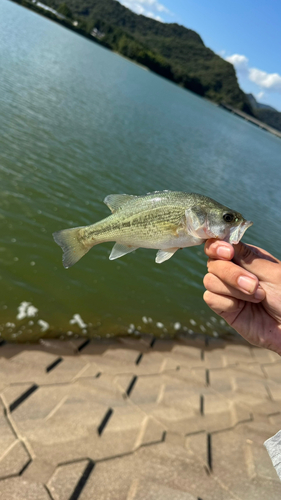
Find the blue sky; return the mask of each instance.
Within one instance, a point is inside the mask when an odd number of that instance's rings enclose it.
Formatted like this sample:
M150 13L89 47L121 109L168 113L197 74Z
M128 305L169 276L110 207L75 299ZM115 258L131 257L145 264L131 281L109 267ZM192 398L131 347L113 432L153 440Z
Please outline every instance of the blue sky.
M234 64L241 88L247 93L252 92L259 101L270 105L281 111L281 0L235 0L235 2L227 0L118 0L124 5L136 12L166 22L175 22L183 25L198 32L207 46L220 55Z

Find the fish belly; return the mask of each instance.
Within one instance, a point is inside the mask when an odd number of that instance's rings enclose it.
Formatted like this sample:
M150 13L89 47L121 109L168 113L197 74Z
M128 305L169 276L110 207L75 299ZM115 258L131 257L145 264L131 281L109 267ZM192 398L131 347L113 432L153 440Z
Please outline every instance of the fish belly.
M117 243L128 246L133 246L139 248L157 249L178 248L182 248L200 245L204 240L190 235L180 236L168 236L160 238L154 239L156 240L141 238L125 238L120 235L116 241Z

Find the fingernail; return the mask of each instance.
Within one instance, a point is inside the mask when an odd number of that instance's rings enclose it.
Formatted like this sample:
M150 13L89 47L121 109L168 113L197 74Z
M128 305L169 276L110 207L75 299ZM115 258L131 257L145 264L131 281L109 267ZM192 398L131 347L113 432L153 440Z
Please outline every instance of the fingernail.
M226 259L230 259L231 257L231 251L228 247L224 246L219 246L217 249L217 254L218 256Z
M265 293L263 289L262 288L258 288L255 293L254 296L255 299L259 300L263 300L265 297Z
M255 279L248 277L244 276L240 276L237 281L238 284L241 289L246 292L252 294L256 288L257 282Z

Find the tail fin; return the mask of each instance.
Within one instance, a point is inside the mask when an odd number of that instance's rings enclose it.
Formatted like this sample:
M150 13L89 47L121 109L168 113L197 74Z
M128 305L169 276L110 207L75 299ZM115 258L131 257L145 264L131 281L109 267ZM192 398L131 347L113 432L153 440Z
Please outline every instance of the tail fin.
M86 247L81 241L81 238L78 238L79 232L83 227L77 227L63 230L53 233L53 237L56 243L62 247L63 253L63 264L66 269L73 265L79 260L90 250L90 246Z

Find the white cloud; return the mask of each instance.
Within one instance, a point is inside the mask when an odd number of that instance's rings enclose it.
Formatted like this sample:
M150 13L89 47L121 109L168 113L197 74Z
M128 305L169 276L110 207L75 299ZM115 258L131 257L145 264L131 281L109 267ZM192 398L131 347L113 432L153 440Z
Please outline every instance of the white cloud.
M281 92L281 76L277 73L271 74L261 70L254 68L249 67L249 61L247 57L243 55L238 54L234 54L226 58L227 61L233 64L236 70L238 75L248 78L252 82L256 84L261 89L259 94L262 98L262 89L266 89L268 91L277 92Z
M249 61L247 57L243 55L235 54L234 55L227 57L226 60L227 61L234 65L235 69L241 73L248 73L248 63Z
M249 71L249 79L261 87L269 90L273 90L281 92L281 77L280 75L276 73L270 74L255 68L250 68Z
M158 14L160 13L164 14L173 15L165 6L156 0L119 0L121 4L133 11L139 14L155 19L155 20L163 22L165 20Z

